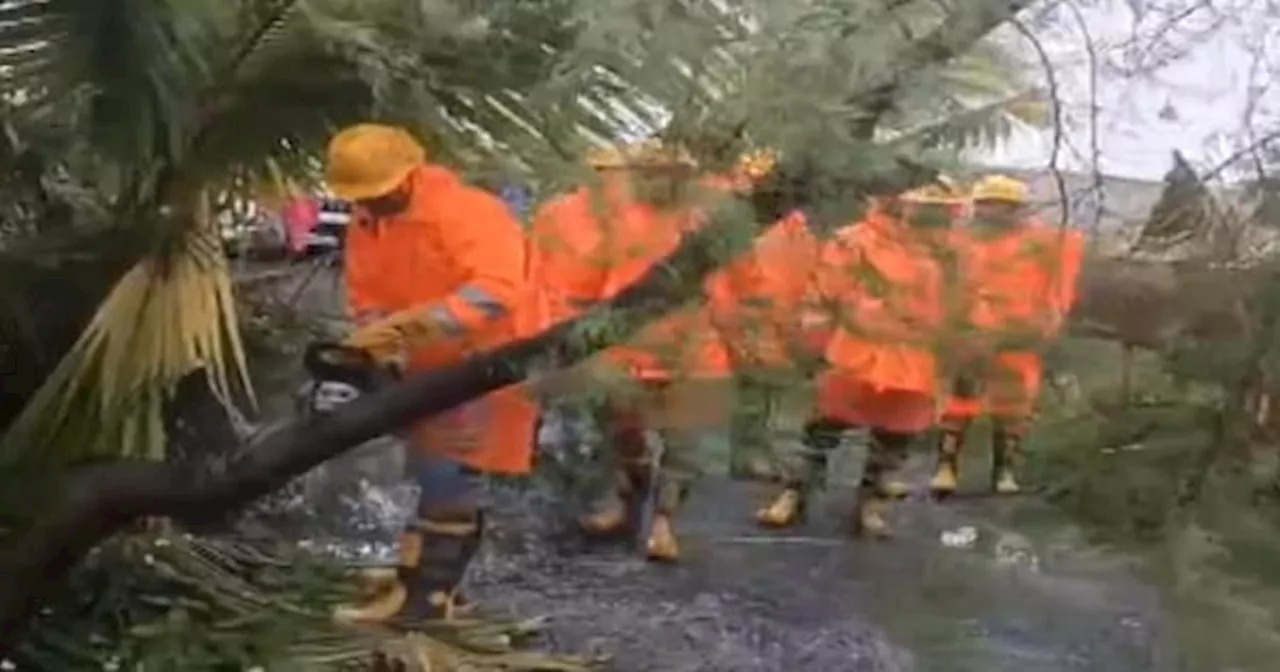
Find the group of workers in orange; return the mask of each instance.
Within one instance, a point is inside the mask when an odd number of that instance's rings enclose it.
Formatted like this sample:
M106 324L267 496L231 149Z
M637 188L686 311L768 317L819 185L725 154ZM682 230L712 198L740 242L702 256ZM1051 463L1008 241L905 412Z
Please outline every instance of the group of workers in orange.
M578 381L611 380L599 404L612 476L578 524L590 535L610 535L634 530L633 504L646 497L654 504L645 547L653 560L679 559L674 517L699 473L695 456L701 431L724 418L705 411L725 381L738 377L780 390L803 360L825 363L816 375L817 401L803 431L802 450L775 456L781 490L756 513L760 525L791 526L803 516L807 498L841 432L854 427L869 429L871 441L854 514L857 531L878 537L890 534L884 509L907 489L895 476L911 441L940 426L932 491L940 495L955 490L965 433L974 417L987 412L995 419L993 487L1002 493L1017 492L1016 468L1041 381L1039 352L1059 331L1072 299L1084 245L1078 235L1042 224L1027 212L1027 185L1007 177L989 175L965 193L946 181L874 201L863 218L829 233L818 231L802 211L789 214L704 281L701 296L644 328L637 336L560 375ZM543 203L526 231L497 198L427 160L423 147L403 128L363 123L337 133L327 151L326 182L334 194L355 204L345 260L348 298L357 326L343 344L411 372L435 368L570 319L614 296L675 250L685 236L707 223L713 205L726 191L745 190L771 168L768 154L746 156L729 175L704 175L689 155L655 140L596 150L587 157L594 176L577 189ZM459 588L485 530L479 487L483 474L525 474L532 469L538 405L535 382L503 389L418 424L410 433L411 471L421 490L417 511L400 540L400 566L373 583L368 601L339 611L344 620L383 623L449 618L468 605Z

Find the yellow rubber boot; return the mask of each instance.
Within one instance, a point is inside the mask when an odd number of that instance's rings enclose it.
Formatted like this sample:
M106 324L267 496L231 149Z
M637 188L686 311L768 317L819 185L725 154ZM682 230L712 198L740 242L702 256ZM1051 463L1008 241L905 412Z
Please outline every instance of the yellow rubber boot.
M936 498L941 499L954 493L958 486L958 476L956 466L953 461L940 461L935 470L929 484L931 494Z
M911 488L909 484L899 479L893 478L884 478L877 482L877 491L880 496L887 499L894 500L904 499L909 496L911 492Z
M1022 461L1022 437L1020 433L1012 432L998 424L993 435L992 458L992 488L995 493L1002 495L1012 495L1021 493L1021 488L1016 475Z
M966 427L943 430L938 437L937 454L935 470L929 485L931 495L936 499L942 499L954 494L958 487L959 471L959 459L963 444Z
M1019 494L1022 490L1012 470L1005 468L999 473L996 480L995 491L997 494L1008 495Z
M385 573L369 572L366 585L375 592L360 604L338 606L332 615L336 621L349 624L376 624L404 626L419 622L452 619L458 616L457 595L468 566L478 547L482 528L480 521L433 520L422 518L401 536L400 561L394 580L387 581Z
M357 582L360 599L366 601L371 601L388 592L394 590L399 577L399 570L395 567L374 567L359 571ZM464 615L472 612L476 606L460 589L455 592L454 599L454 609L457 614Z
M800 489L792 487L787 487L770 504L757 511L756 520L762 527L777 528L786 528L794 525L804 516L805 498Z
M887 517L890 501L880 496L872 489L865 489L859 493L855 513L854 530L856 536L877 539L887 539L892 537L893 533Z
M579 518L579 526L584 533L593 536L604 536L618 534L624 532L628 523L628 512L625 500L616 492L612 492L595 504L591 512Z
M680 550L678 540L674 532L673 524L670 515L662 513L655 513L652 523L650 533L646 543L647 558L652 561L663 562L677 562L680 557Z
M382 623L392 619L403 607L407 601L408 593L405 579L416 570L421 561L422 547L422 536L420 532L409 530L402 534L399 541L399 565L394 568L379 568L362 571L359 576L360 601L353 604L343 604L334 608L333 617L335 621L348 624L371 623Z

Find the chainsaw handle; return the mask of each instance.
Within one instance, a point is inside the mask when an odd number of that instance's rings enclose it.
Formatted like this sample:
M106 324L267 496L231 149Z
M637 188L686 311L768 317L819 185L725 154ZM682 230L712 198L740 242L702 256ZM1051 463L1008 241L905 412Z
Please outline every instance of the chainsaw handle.
M308 344L303 357L303 365L306 371L314 377L325 378L333 371L373 371L377 369L377 363L370 354L365 351L335 342L325 341L316 341Z

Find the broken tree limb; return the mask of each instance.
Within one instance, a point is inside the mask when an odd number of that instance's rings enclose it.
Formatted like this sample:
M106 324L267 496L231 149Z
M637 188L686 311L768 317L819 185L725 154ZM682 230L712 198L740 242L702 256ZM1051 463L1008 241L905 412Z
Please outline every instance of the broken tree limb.
M1255 290L1260 279L1259 268L1217 267L1202 263L1165 261L1118 257L1090 256L1085 261L1078 286L1078 300L1070 315L1069 332L1078 335L1116 341L1127 346L1162 352L1180 337L1220 340L1241 336L1247 331L1239 307Z

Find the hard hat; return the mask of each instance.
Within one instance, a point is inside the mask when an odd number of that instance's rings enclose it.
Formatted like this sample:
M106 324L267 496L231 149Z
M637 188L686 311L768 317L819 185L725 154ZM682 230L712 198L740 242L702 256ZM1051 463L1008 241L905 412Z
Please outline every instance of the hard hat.
M1029 194L1029 189L1026 183L1016 179L1002 175L990 175L979 180L972 189L972 201L996 201L1017 204L1022 204L1027 201Z
M693 168L697 165L692 156L682 147L667 144L656 138L650 138L634 144L627 147L625 153L628 166L636 168Z
M669 147L657 139L649 139L628 145L596 147L589 151L586 158L588 165L597 170L614 169L687 167L693 167L697 165L689 153L678 147Z
M597 170L614 169L619 169L627 166L626 158L620 148L611 145L591 148L586 154L586 163L592 168Z
M327 150L326 183L336 197L349 201L367 200L383 196L395 190L415 168L426 160L426 152L419 142L405 129L379 124L359 124L344 129L331 139Z
M958 189L954 188L954 183L944 176L939 176L934 184L918 187L901 194L900 199L904 202L920 204L954 205L966 202L964 196Z
M766 148L746 152L739 157L735 167L735 172L751 180L758 180L766 177L771 174L778 164L778 156L776 151Z

